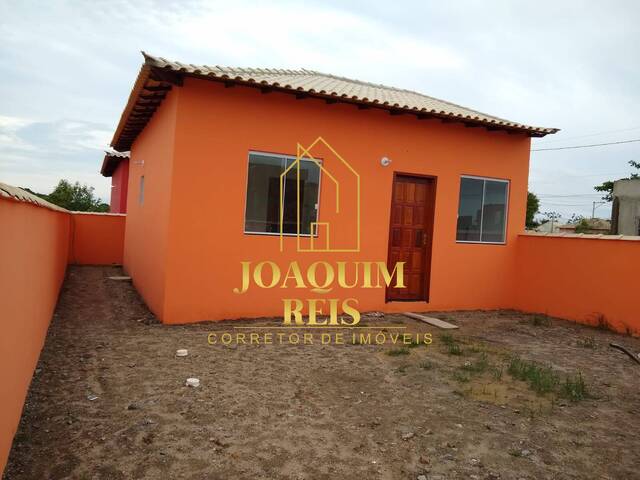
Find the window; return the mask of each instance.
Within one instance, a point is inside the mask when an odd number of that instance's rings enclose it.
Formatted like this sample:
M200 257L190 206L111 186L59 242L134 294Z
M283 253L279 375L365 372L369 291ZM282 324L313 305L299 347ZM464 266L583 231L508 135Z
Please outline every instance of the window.
M251 152L249 156L248 178L244 233L273 234L280 234L279 204L280 198L280 175L295 162L295 157ZM307 159L300 161L300 234L310 235L310 224L317 221L319 194L320 168L316 163ZM283 234L297 234L297 166L287 172L283 187Z
M144 181L145 177L143 176L140 177L139 192L139 204L141 204L142 206L144 199Z
M504 180L497 180L474 177L461 177L460 193L456 241L461 242L504 243L505 239L507 204L509 182Z

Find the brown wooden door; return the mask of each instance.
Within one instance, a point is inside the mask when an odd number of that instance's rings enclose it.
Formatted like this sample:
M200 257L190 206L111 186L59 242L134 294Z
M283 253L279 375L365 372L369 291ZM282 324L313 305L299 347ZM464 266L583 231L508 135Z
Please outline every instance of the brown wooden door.
M433 213L435 185L435 178L395 174L393 183L388 258L388 266L390 273L397 262L404 262L404 283L406 288L392 288L395 282L387 290L386 297L387 301L428 301L431 249L431 239L433 228Z

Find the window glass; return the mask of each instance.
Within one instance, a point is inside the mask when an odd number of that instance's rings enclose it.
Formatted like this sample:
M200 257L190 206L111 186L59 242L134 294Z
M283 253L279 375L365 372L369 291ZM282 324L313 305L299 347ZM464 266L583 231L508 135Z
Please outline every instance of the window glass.
M245 218L245 232L274 233L279 232L279 210L278 206L280 193L279 188L280 175L283 170L283 158L256 154L251 154L249 162L247 196Z
M482 210L482 202L484 181L480 179L462 177L461 181L457 231L457 241L480 241L480 230Z
M508 191L508 182L478 178L462 177L461 182L456 241L472 242L501 243L505 241L506 214Z
M300 164L300 233L306 235L310 234L310 224L317 221L317 205L318 199L320 170L317 164L308 160L303 160ZM296 195L297 167L295 166L286 174L284 217L283 233L296 233L297 215L297 199ZM287 159L287 168L294 163L295 159Z
M291 166L295 160L288 157L264 154L250 153L249 158L249 164L247 197L245 217L245 233L268 233L279 234L280 230L279 208L280 194L280 175L284 172L286 167ZM317 221L317 204L318 200L320 171L316 164L307 160L302 160L300 164L300 200L301 234L310 234L310 223ZM297 229L297 169L295 165L286 175L283 187L283 233L295 234Z
M483 207L482 236L480 241L487 242L504 242L506 204L507 194L507 182L489 181L488 179L485 183L485 189Z

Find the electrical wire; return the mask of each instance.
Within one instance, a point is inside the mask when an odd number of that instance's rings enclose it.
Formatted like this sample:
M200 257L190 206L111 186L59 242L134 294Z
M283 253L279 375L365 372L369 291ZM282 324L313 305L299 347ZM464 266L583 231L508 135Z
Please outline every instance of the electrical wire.
M599 193L594 193L572 194L535 194L540 198L551 198L570 197L574 197L595 196L601 196L602 194L603 193Z
M573 146L557 147L549 148L531 149L531 151L548 151L561 150L574 149L595 147L602 146L621 144L631 143L636 142L640 142L640 139L632 139L630 140L626 140L614 142L601 143L597 144L579 145Z
M558 138L550 139L546 138L535 142L537 144L545 144L563 142L569 140L591 137L610 134L631 131L640 129L640 126L634 127L622 129L603 131L590 134L575 136L564 138Z

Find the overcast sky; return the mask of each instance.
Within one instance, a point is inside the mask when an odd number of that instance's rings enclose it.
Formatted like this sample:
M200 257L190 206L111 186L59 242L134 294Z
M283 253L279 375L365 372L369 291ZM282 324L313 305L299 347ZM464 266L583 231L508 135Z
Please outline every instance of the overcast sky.
M307 68L407 88L526 124L562 128L561 133L533 141L533 149L608 142L640 138L640 3L632 1L456 1L372 2L348 1L268 4L247 2L57 1L0 1L0 181L48 193L61 177L92 184L100 196L108 200L110 183L97 172L143 59L139 50L183 62L241 66ZM630 174L629 160L640 160L640 142L604 147L531 153L530 189L542 197L542 211L591 215L595 184ZM607 204L596 211L599 216L608 218L611 209Z

